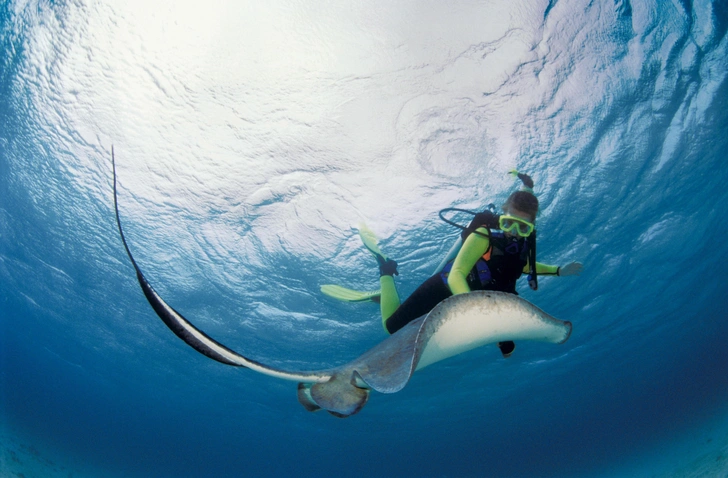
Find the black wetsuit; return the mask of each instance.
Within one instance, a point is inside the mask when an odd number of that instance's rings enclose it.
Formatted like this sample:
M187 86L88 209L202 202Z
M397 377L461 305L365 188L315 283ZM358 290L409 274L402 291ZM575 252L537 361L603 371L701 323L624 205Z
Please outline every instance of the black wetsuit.
M462 234L463 241L479 227L487 227L490 235L490 245L483 258L480 258L466 279L471 290L496 290L516 294L516 282L528 263L528 241L524 238L508 238L498 228L498 216L488 211L477 214ZM395 332L410 322L428 313L439 303L452 295L447 282L447 275L452 265L452 261L440 272L429 278L414 291L386 321L386 328L390 334Z

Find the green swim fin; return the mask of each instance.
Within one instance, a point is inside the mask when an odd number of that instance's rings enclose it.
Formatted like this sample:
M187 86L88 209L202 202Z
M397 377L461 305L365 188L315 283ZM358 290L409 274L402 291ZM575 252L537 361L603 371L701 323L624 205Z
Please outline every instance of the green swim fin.
M323 294L338 300L349 302L364 302L369 301L379 303L381 292L380 290L372 291L358 291L331 284L321 285L320 289Z
M364 245L375 257L379 256L386 260L387 258L381 251L378 246L378 240L374 232L369 229L366 225L362 223L358 227L358 231L361 239Z
M377 261L380 271L380 276L385 275L393 276L394 275L399 275L397 269L398 263L384 255L378 246L378 240L376 236L364 223L359 225L358 229L360 237L365 247L370 251Z

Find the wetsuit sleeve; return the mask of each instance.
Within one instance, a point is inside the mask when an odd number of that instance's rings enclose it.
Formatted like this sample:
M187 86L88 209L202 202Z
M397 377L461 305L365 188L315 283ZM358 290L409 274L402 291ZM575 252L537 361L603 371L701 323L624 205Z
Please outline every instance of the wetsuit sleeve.
M544 264L536 261L536 271L538 275L558 275L559 266ZM523 270L524 273L530 273L530 265L527 263Z
M489 248L489 238L482 236L488 234L487 228L479 228L476 230L484 235L470 234L466 239L460 251L456 257L448 277L448 285L453 295L471 292L467 282L467 277L470 272L477 262Z

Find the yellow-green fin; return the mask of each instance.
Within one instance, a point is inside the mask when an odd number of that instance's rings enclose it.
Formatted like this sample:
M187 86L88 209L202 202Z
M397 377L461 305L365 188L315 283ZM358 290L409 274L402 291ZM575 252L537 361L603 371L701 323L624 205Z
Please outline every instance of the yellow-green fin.
M365 247L375 256L381 256L385 261L387 257L382 253L378 246L378 239L374 233L363 223L358 226L358 231L361 239Z
M378 303L381 294L381 290L369 291L357 291L340 286L331 284L321 285L320 289L323 294L338 300L349 302L364 302L369 301Z

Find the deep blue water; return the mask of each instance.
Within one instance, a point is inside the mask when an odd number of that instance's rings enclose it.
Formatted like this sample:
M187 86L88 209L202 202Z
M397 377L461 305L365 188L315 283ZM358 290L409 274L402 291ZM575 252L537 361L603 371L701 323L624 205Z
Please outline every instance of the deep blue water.
M726 318L728 95L728 5L724 2L654 1L414 2L215 2L211 4L21 1L0 4L0 470L4 476L571 476L728 476L728 322ZM551 263L584 262L582 277L544 278L537 293L520 286L522 297L575 326L571 339L561 345L522 342L507 361L490 345L418 371L404 390L393 395L374 394L360 414L343 420L304 410L296 400L295 384L213 362L180 342L158 319L145 300L118 237L113 214L110 145L116 150L121 213L130 245L148 278L166 300L211 336L260 362L295 370L323 368L350 360L384 338L376 305L336 303L318 293L320 284L337 283L360 289L377 288L377 268L351 227L364 220L381 237L384 250L400 262L399 291L404 297L430 274L458 232L436 218L441 207L476 208L503 201L517 186L506 173L514 166L533 175L543 211L538 219L540 261Z

